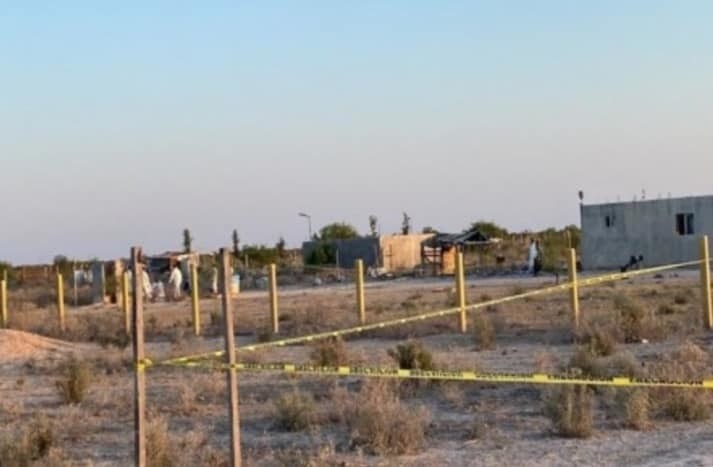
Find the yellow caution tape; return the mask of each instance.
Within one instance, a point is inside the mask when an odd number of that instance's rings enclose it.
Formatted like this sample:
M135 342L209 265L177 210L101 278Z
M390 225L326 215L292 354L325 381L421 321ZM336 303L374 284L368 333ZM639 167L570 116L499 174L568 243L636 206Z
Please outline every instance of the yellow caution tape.
M324 339L341 337L420 321L454 315L461 312L461 308L455 307L447 309L429 312L409 317L399 318L375 323L337 330L255 344L239 347L236 351L255 351L261 349L286 346L316 341ZM700 260L692 261L644 269L623 273L609 274L580 280L576 283L581 287L594 285L602 283L696 265L701 264ZM501 298L489 300L466 306L466 311L471 311L509 302L568 290L573 287L573 283L568 282L558 285L529 291ZM182 363L214 357L221 357L226 354L223 350L209 353L193 355L167 360L166 364Z
M505 383L549 385L586 385L620 387L655 387L713 389L713 379L685 380L639 379L626 376L616 376L609 378L591 378L582 376L554 375L535 373L482 373L475 371L463 371L435 370L431 371L359 366L324 367L286 363L240 363L232 365L215 361L189 362L185 364L170 364L170 366L179 366L208 368L216 370L224 370L233 369L245 372L270 372L275 373L342 377L353 376L377 378L435 380L452 381L462 381L486 383Z

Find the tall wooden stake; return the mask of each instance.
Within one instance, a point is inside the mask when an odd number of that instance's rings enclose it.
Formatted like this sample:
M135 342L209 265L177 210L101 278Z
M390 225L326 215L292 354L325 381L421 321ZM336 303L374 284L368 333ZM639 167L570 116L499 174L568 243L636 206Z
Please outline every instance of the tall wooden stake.
M706 329L713 329L713 299L711 293L711 281L710 260L710 256L708 236L703 236L700 243L701 257L701 286L702 296L703 318L704 325Z
M58 316L59 326L61 332L65 332L66 328L65 319L64 292L63 278L61 273L57 273L57 298Z
M277 287L277 282L276 265L272 263L269 267L269 285L270 307L271 318L272 334L279 334L279 319Z
M137 467L146 467L145 410L146 401L145 386L145 373L144 362L145 356L144 341L143 299L142 276L143 267L140 262L141 258L141 249L134 246L131 250L132 280L132 290L133 294L132 309L133 339L133 349L135 369L135 401L134 405L135 453L135 463Z
M130 290L129 271L124 271L122 275L122 309L124 316L125 331L126 335L131 335L131 311L130 313L131 306L129 302L129 288Z
M226 248L221 248L221 279L222 305L224 317L225 329L225 361L229 366L227 373L227 380L229 392L230 426L231 424L231 465L236 467L241 465L240 432L239 415L238 376L236 366L235 340L234 335L233 316L231 308L231 282L230 251Z
M456 290L458 306L460 308L459 319L459 328L462 334L467 332L466 298L466 290L463 252L458 252L456 259Z
M8 328L8 309L7 302L8 304L7 295L7 279L0 280L0 316L2 328Z
M190 269L191 291L193 320L194 332L195 336L200 336L201 332L200 313L199 297L199 293L198 286L199 288L197 267L196 264L191 264Z
M579 296L578 291L578 280L576 258L576 249L569 249L569 259L568 263L569 275L569 280L572 284L572 287L570 291L570 295L572 312L572 331L576 338L576 336L579 330L580 322Z
M362 326L366 323L365 306L364 277L364 264L362 259L357 259L355 267L355 272L357 303L357 309L359 321Z

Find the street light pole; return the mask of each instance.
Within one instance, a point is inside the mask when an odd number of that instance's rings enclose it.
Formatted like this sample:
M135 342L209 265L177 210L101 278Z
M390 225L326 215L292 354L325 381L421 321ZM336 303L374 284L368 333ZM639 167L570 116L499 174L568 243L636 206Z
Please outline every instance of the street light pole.
M309 237L308 235L308 240L311 240L312 238L312 231L311 216L305 213L298 213L299 216L302 217L306 218L308 223L308 231Z

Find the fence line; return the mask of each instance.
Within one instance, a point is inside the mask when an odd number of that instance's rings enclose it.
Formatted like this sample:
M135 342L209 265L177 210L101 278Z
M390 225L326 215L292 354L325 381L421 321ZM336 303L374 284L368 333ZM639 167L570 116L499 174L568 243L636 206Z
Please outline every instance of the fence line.
M353 376L376 378L407 379L422 379L452 381L463 381L487 383L513 383L547 385L580 385L626 387L652 387L713 389L713 377L699 380L673 380L641 378L633 378L626 375L614 376L606 378L597 378L578 375L535 373L515 373L481 372L473 370L413 370L379 367L355 366L324 367L291 363L237 363L230 365L222 364L216 361L189 362L181 364L154 363L146 360L144 364L146 368L173 367L200 368L223 371L233 369L244 372L267 372L279 374L289 374L348 377Z
M578 286L585 286L695 265L701 265L701 285L710 298L710 262L707 236L701 239L702 259L619 274L609 274L579 281L576 274L575 251L570 249L570 283L563 284L513 295L468 306L465 305L462 256L459 256L456 280L458 295L458 307L426 313L414 316L328 332L235 348L230 289L228 282L230 253L228 249L221 249L222 267L222 303L225 331L225 350L153 362L144 356L143 303L140 284L140 248L132 247L133 283L133 335L135 367L135 421L136 465L144 467L146 462L145 415L145 378L147 368L162 367L209 368L226 372L228 384L231 432L231 466L241 466L238 394L238 371L265 371L283 374L298 374L342 377L349 376L441 380L501 383L580 385L593 385L619 387L659 387L713 389L713 379L678 381L631 378L623 375L610 378L591 378L568 375L484 373L473 371L437 371L409 370L375 367L319 367L289 363L255 364L237 363L237 351L247 351L313 341L319 339L341 336L454 314L459 314L497 304L567 290L572 290L573 330L577 330L579 321ZM275 269L271 267L271 315L276 322L277 315ZM223 357L223 363L204 360L210 357ZM707 313L711 316L710 299L706 302L704 296L704 306L708 306ZM358 292L361 277L356 277ZM357 293L357 301L363 303Z
M283 339L238 347L237 352L253 351L273 347L281 347L331 338L341 337L416 322L453 315L461 313L463 309L459 306L451 308L429 312L409 317L399 318L337 330L322 332L309 335ZM577 287L591 286L607 282L697 265L701 264L701 260L687 262L661 266L624 273L608 274L592 278L578 280ZM466 311L472 311L486 308L491 306L573 289L573 282L568 282L562 284L540 289L533 290L496 299L489 300L466 306ZM214 357L224 355L220 352L209 352L170 359L166 363L177 363Z

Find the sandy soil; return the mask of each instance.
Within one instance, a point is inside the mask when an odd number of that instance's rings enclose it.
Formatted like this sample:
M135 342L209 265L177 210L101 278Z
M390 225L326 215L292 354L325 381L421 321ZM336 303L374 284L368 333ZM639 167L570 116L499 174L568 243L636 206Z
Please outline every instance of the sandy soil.
M655 465L713 465L713 424L709 422L676 422L658 415L649 431L626 430L612 401L617 397L613 390L600 391L595 398L594 435L588 439L564 439L557 436L542 408L544 389L526 385L491 385L464 383L431 384L401 396L408 411L424 407L431 413L426 446L416 454L393 457L376 456L349 445L350 434L344 424L327 419L303 431L288 432L275 428L274 399L296 388L315 397L317 411L327 415L338 409L329 396L336 386L355 392L363 382L358 378L291 378L273 374L240 373L242 445L247 465ZM131 465L133 379L129 349L93 342L96 332L87 322L121 327L121 315L114 307L69 310L69 326L76 331L62 340L50 325L52 311L27 309L13 324L34 333L11 330L0 330L0 435L6 440L40 414L52 422L56 437L50 459L72 465ZM479 351L471 331L466 336L456 332L456 319L443 319L398 329L370 333L346 341L350 363L395 366L387 351L410 338L418 341L431 351L439 367L509 372L531 372L545 361L551 366L565 365L577 349L571 344L567 296L555 296L489 309L486 313L497 326L496 349ZM168 438L176 465L223 465L229 437L224 374L204 370L157 368L148 372L148 407L150 419L166 421ZM681 277L620 282L616 286L582 290L582 308L588 320L610 319L613 295L624 293L635 297L667 326L665 338L647 343L618 344L616 355L632 355L643 366L653 364L689 341L710 353L713 341L701 328L695 279ZM147 353L155 359L222 348L217 301L202 300L204 338L191 338L189 303L147 305ZM347 326L356 323L353 291L346 287L292 292L281 297L283 334L292 335ZM368 290L368 319L381 320L445 307L451 298L449 282L415 282L391 287L386 284ZM93 370L93 382L85 400L77 405L63 405L54 386L61 375L61 363L73 354L87 361ZM268 320L266 295L253 292L234 301L238 344L255 342ZM294 346L240 356L242 360L309 362L311 346ZM472 283L468 291L469 302L511 294L514 287L529 287L541 284L505 282ZM672 305L672 314L656 315L663 303ZM472 432L475 425L481 426L476 437Z

